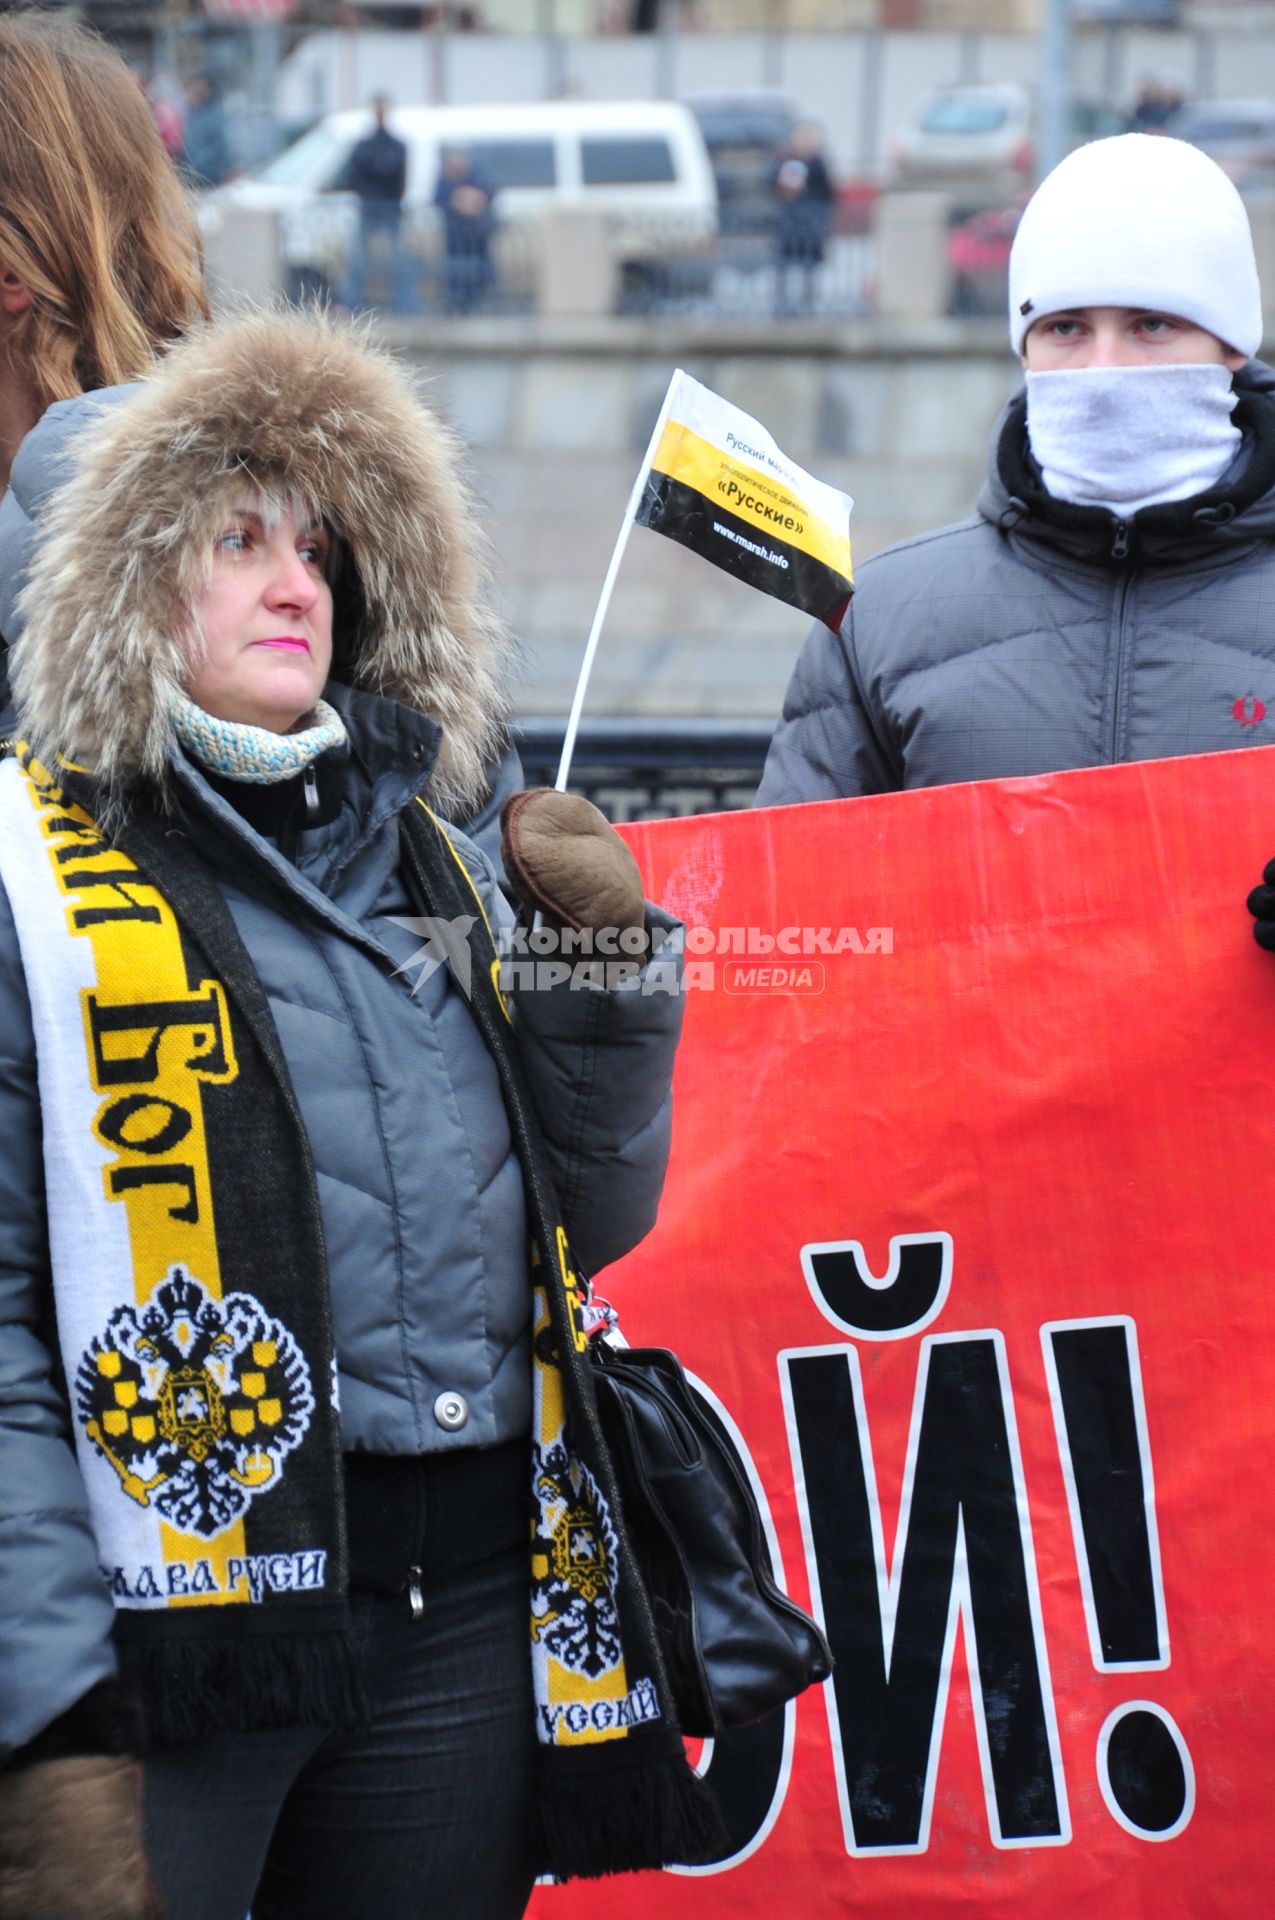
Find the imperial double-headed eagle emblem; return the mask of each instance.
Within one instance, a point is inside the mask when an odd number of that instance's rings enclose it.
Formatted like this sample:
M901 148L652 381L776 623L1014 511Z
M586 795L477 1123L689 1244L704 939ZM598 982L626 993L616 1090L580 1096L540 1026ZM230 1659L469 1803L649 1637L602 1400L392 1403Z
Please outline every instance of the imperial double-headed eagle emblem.
M142 1307L119 1307L82 1357L74 1381L77 1412L91 1441L117 1473L123 1492L179 1530L211 1538L237 1520L255 1497L278 1482L286 1456L302 1441L315 1407L308 1366L291 1333L250 1294L236 1291L218 1300L182 1268L174 1267Z
M558 1444L535 1449L533 1482L538 1512L537 1536L533 1550L532 1627L536 1639L566 1668L594 1679L616 1667L623 1651L612 1588L616 1575L617 1533L601 1489L585 1465Z

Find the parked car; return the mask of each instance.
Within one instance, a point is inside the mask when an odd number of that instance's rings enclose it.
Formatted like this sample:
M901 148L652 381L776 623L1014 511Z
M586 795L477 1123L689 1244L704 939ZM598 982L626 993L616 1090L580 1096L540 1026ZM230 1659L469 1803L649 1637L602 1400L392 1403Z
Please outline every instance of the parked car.
M1241 189L1275 185L1275 101L1268 99L1235 99L1187 104L1170 118L1163 132L1191 143L1211 155Z
M898 131L887 156L888 187L944 189L973 203L1008 200L1032 184L1036 171L1037 111L1035 89L1020 83L940 87L915 102ZM1125 130L1125 117L1110 106L1074 98L1070 106L1069 145L1073 147Z
M772 180L777 155L803 117L795 98L779 89L761 87L689 92L681 97L695 115L705 139L717 183L721 233L728 252L738 264L745 264L748 253L759 263L771 258L778 208ZM865 236L871 231L872 208L880 185L878 178L866 176L837 177L831 227L833 234Z
M684 104L692 110L704 138L717 184L722 235L773 233L777 207L771 181L776 153L785 144L801 117L794 99L782 91L765 87L693 92L683 96Z
M388 125L408 146L405 227L409 243L426 259L441 252L440 222L433 202L442 156L461 150L493 191L494 257L506 283L519 274L530 292L531 230L548 209L572 205L598 209L610 218L614 254L626 282L708 279L718 220L717 190L703 137L688 107L667 101L611 102L553 101L532 104L393 108ZM206 231L232 206L280 213L284 262L295 288L339 290L357 217L354 195L331 190L357 140L372 124L366 109L327 114L301 138L262 167L203 196L201 215Z
M1138 25L1156 27L1173 27L1181 24L1181 0L1070 0L1069 11L1072 19L1078 22L1099 23L1106 25Z
M951 273L950 312L963 316L1002 316L1007 312L1009 256L1028 196L1024 194L1013 202L985 207L955 221L947 232L947 258Z

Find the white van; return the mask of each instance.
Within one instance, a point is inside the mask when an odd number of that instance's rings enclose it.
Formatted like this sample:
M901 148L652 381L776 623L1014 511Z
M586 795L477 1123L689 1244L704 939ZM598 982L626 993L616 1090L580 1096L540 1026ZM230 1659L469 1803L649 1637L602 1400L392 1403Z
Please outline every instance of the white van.
M441 159L448 152L463 151L492 190L497 255L521 280L531 258L527 232L546 208L578 204L608 215L615 257L628 283L682 267L688 281L697 263L706 263L718 227L717 191L702 132L688 108L670 101L615 102L560 100L539 103L393 107L386 123L409 149L404 221L411 245L428 258L441 251L440 222L433 200ZM295 284L339 289L357 215L352 194L326 191L373 122L367 108L331 113L255 173L235 179L204 196L201 215L206 230L215 225L218 207L237 206L280 213L284 258Z

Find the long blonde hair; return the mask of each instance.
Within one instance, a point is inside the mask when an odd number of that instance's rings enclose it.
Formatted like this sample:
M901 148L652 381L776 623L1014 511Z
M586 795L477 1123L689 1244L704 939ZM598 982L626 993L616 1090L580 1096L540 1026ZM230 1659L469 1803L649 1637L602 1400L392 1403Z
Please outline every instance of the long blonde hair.
M208 314L198 229L183 187L155 129L141 85L119 57L94 34L71 24L25 15L0 17L0 263L15 273L32 295L32 306L14 325L7 345L11 364L21 370L42 409L57 400L131 379L145 369L159 347Z

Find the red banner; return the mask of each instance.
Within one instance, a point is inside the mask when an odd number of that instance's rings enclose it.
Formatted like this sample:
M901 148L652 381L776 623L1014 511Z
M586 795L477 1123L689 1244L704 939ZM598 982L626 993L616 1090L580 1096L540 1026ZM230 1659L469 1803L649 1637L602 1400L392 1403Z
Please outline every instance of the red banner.
M1275 1445L1275 959L1255 946L1243 897L1275 850L1275 753L1256 751L759 813L668 822L629 830L652 894L686 918L692 976L677 1082L673 1163L658 1230L604 1281L633 1344L670 1344L729 1421L765 1495L784 1584L823 1619L839 1663L833 1681L760 1725L724 1736L701 1754L727 1815L730 1855L715 1869L536 1892L535 1919L692 1920L959 1913L1230 1920L1271 1911L1269 1841L1275 1792L1275 1539L1268 1518Z

